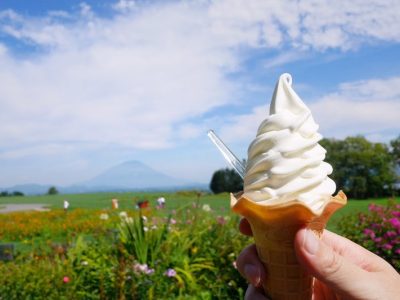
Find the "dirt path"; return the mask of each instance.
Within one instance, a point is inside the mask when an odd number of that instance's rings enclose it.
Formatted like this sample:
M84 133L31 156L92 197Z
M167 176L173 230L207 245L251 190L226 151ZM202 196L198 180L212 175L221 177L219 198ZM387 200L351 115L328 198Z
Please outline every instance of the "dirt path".
M0 207L0 213L5 213L21 211L28 211L32 210L39 211L46 211L50 210L46 207L47 205L45 204L1 204Z

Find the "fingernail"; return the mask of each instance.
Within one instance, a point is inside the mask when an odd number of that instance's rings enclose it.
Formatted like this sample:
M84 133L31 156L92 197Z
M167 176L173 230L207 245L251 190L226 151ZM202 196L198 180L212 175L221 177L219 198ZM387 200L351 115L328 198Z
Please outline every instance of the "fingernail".
M310 229L306 229L305 232L303 246L308 253L314 255L316 254L319 248L319 242L320 242L314 233Z
M244 267L244 272L246 277L251 284L256 287L259 285L261 280L260 275L260 269L255 266L250 264L246 264Z

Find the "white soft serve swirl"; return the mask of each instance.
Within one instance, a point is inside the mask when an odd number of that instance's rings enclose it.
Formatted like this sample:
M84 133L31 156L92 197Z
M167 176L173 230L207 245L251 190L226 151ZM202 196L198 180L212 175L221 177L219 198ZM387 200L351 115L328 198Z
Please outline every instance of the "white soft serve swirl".
M335 191L336 185L328 176L332 171L332 166L324 161L326 150L318 144L322 137L317 131L319 127L314 121L310 111L291 87L292 79L290 74L282 74L279 79L272 98L270 108L270 114L260 125L255 139L249 146L246 172L244 180L244 193L248 198L261 204L273 205L296 199L305 203L313 210L318 210L331 196Z

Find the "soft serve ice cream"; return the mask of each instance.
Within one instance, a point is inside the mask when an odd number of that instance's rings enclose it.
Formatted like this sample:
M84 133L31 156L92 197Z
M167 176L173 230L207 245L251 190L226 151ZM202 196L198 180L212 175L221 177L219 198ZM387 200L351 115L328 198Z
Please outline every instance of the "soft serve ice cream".
M244 181L244 196L260 204L273 205L293 200L299 200L313 210L317 210L330 199L336 188L335 182L327 176L332 173L332 166L324 162L326 150L318 142L323 138L317 131L319 127L314 121L310 111L292 88L292 78L288 73L280 76L271 101L269 116L260 124L256 137L249 147L247 166Z
M260 124L255 140L250 144L248 152L248 160L244 180L244 192L236 195L231 194L231 207L233 211L245 217L251 226L259 258L263 263L268 276L263 285L264 290L269 297L274 300L285 300L289 299L306 300L312 299L313 292L313 278L303 270L297 259L294 247L295 236L300 228L306 227L321 236L326 225L333 213L346 204L346 195L340 191L336 196L332 196L336 189L335 184L328 176L332 171L332 167L324 161L325 157L325 151L318 143L322 138L318 132L318 126L314 121L309 110L292 88L292 80L290 74L283 74L277 83L270 107L270 115Z

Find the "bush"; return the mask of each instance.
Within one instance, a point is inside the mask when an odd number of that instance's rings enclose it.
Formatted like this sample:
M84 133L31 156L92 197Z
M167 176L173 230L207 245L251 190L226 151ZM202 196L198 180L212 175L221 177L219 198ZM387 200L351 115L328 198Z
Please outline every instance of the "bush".
M235 170L226 168L227 169L222 169L215 172L212 177L210 184L210 188L212 192L216 194L226 192L230 192L234 193L243 190L243 181L241 177L237 174Z
M383 258L395 267L397 271L400 271L400 204L396 205L394 201L389 201L386 206L371 204L370 203L368 213L361 213L357 215L353 215L345 216L339 223L338 228L343 235L378 255Z
M59 193L56 187L55 186L51 186L48 190L47 194L50 195L55 195Z

